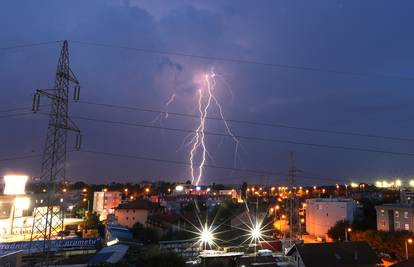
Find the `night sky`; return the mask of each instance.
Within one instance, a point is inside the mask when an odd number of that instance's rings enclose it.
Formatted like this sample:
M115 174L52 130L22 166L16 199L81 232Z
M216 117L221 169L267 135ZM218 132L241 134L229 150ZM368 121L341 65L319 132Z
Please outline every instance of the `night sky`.
M414 29L414 2L340 0L314 1L186 1L182 0L160 1L71 0L67 1L3 1L0 10L0 47L69 39L71 67L81 84L81 100L85 101L197 115L197 85L194 77L212 69L219 75L216 94L227 118L311 128L408 138L413 140L401 141L313 132L283 128L230 123L233 132L237 135L387 151L414 153ZM290 150L295 152L296 167L301 170L299 181L308 185L352 181L373 181L379 177L414 177L414 156L366 152L240 139L241 145L235 168L256 170L265 174L208 168L204 178L205 182L237 183L241 182L284 183L286 175L271 175L267 172L287 173ZM167 160L188 162L189 147L181 147L186 133L73 119L83 132L83 149ZM52 87L61 43L51 43L38 46L0 50L0 110L31 106L34 89ZM96 182L156 180L184 181L189 179L189 166L72 151L68 154L67 171L69 179ZM41 114L26 115L10 117L6 115L27 112L28 111L2 112L0 120L0 159L43 153L48 118ZM70 102L70 114L75 116L193 130L197 127L197 119L171 115L167 117L153 113ZM233 167L234 142L228 137L207 136L211 165ZM41 157L21 160L0 161L0 175L13 172L39 176ZM74 41L175 52L216 58L211 60L136 50L89 45ZM293 66L292 68L217 60L218 57ZM207 131L225 133L223 123L208 120ZM69 134L68 150L72 150L74 135ZM216 108L210 115L217 118L219 112ZM174 93L175 97L171 104L165 105ZM41 112L48 112L47 107L41 107Z

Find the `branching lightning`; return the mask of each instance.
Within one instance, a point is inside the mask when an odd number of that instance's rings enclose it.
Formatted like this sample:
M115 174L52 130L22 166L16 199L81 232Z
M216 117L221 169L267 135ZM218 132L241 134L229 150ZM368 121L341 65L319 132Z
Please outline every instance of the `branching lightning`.
M195 131L194 135L190 142L192 145L190 152L190 167L192 184L198 186L203 177L204 171L208 153L206 146L205 132L206 126L206 120L213 104L217 107L221 118L224 123L226 131L232 138L236 145L234 161L236 162L236 158L239 142L231 130L229 125L225 119L222 107L214 94L216 86L216 75L213 70L210 73L204 74L201 88L198 91L198 109L200 117L199 118L199 124ZM196 163L196 158L199 157L199 164Z

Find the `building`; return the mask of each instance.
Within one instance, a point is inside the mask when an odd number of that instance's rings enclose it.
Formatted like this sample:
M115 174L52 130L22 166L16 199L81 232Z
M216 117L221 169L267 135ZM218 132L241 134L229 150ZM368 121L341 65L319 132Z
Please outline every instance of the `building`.
M409 204L410 204L414 203L414 190L411 188L400 189L400 203Z
M414 206L407 204L400 204L386 204L380 205L375 207L377 216L377 230L384 231L400 231L404 230L409 231L413 231L414 224L413 220L414 216Z
M306 229L307 233L314 236L319 237L325 238L328 231L331 227L335 225L338 221L345 220L352 223L354 219L354 215L356 208L355 203L350 199L334 199L328 198L324 199L318 198L320 199L308 199L306 202Z
M292 266L299 267L331 267L335 266L348 267L376 267L380 262L380 261L375 251L371 248L367 242L362 241L360 242L346 242L324 243L312 243L296 244L287 251L286 256L288 256Z
M125 227L132 228L134 224L139 223L143 225L147 225L148 216L150 215L152 208L152 203L143 199L139 199L131 202L124 203L115 208L115 215L117 219L119 225L121 225Z
M122 193L117 191L108 191L104 190L99 192L94 192L93 205L93 212L95 212L99 215L101 220L105 220L106 219L108 214L112 214L114 213L114 209L120 205L122 201Z

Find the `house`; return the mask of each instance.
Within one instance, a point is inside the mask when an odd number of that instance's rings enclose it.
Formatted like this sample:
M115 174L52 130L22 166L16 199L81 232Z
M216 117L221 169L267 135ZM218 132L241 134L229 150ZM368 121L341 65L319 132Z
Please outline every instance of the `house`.
M296 244L289 249L286 254L289 258L292 266L299 267L376 267L380 262L380 261L375 251L370 247L368 243L364 241L358 242L346 242L324 243L314 243Z
M149 201L141 199L136 200L131 202L124 203L115 208L115 215L117 219L119 225L121 225L125 227L132 228L135 223L139 223L145 225L146 225L148 217L153 209L153 205Z
M409 204L395 203L397 204L385 204L374 207L376 208L377 222L377 230L382 231L390 231L388 232L405 230L408 231L413 231L414 224L413 220L414 216L414 206Z

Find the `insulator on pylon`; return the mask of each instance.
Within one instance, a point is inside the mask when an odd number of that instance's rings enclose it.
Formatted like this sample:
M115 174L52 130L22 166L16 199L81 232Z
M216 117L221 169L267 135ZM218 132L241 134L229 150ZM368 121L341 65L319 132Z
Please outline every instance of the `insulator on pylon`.
M80 150L81 146L82 138L82 136L79 132L76 136L76 141L75 148L76 150Z
M33 96L32 110L33 112L37 112L39 109L40 98L40 94L39 93L35 93Z
M73 97L74 101L79 101L80 97L80 85L78 84L76 84L74 88L74 95Z

